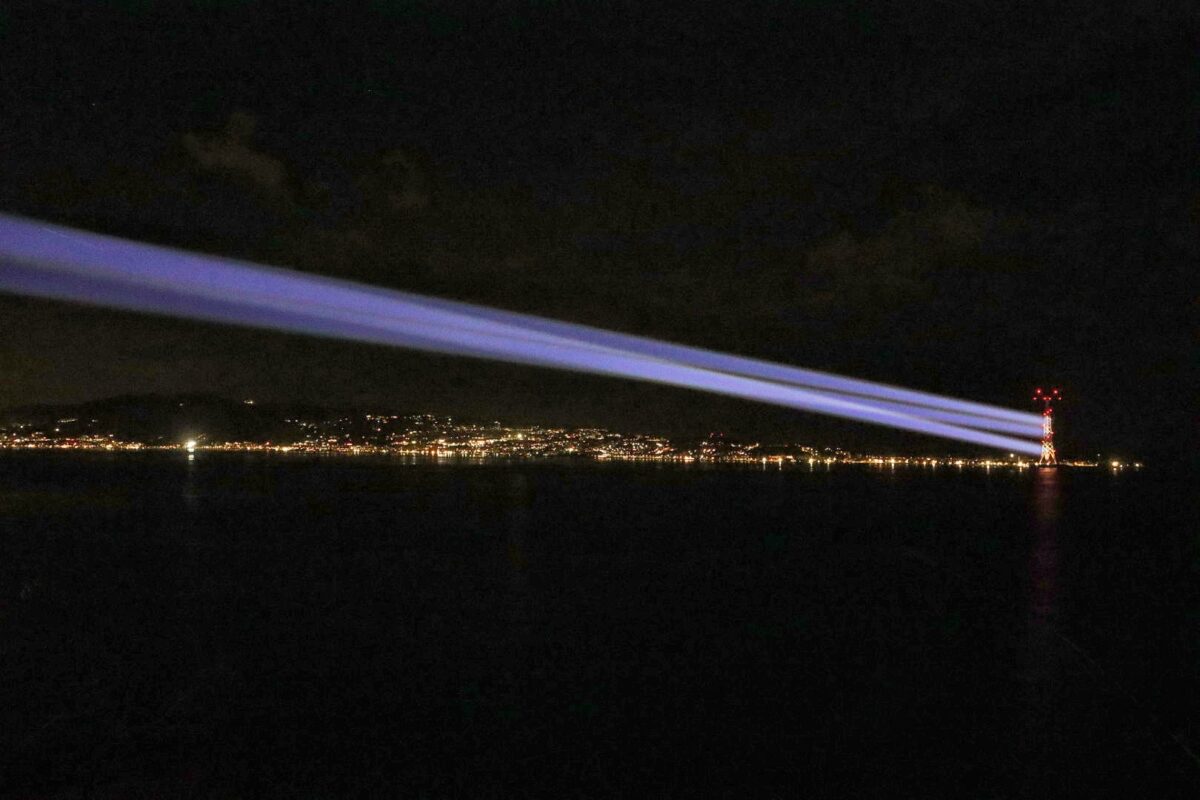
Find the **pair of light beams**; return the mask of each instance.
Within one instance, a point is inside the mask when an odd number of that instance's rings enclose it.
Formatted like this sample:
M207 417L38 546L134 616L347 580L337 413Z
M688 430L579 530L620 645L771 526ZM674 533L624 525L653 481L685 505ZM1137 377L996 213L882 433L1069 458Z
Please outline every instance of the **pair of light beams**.
M678 386L861 421L1035 456L1040 453L1041 419L1033 414L552 320L166 248L0 215L0 290L109 307L599 374Z

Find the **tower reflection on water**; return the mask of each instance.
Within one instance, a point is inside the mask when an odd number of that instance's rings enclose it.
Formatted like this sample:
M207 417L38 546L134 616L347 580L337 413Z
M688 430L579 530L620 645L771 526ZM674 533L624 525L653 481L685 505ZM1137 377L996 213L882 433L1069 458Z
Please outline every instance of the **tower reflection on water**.
M1034 521L1035 541L1030 565L1031 577L1031 619L1046 624L1053 623L1057 608L1057 567L1058 559L1057 526L1060 510L1060 483L1062 476L1060 469L1043 467L1036 470L1034 476Z
M1056 629L1060 601L1058 524L1061 508L1063 473L1060 468L1044 467L1034 470L1032 493L1032 547L1028 564L1028 603L1023 666L1021 677L1024 687L1024 763L1032 776L1045 775L1047 769L1053 771L1053 754L1058 738L1054 729L1056 703L1059 699L1062 677L1062 643Z

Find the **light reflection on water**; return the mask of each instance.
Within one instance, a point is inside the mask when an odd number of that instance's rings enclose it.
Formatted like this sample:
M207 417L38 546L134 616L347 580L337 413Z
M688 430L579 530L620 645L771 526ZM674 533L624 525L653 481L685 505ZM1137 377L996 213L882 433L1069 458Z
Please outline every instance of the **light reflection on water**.
M1031 615L1033 620L1048 624L1052 623L1057 610L1058 583L1057 578L1058 554L1057 525L1061 507L1060 474L1059 469L1041 468L1034 475L1034 498L1035 542L1030 565L1032 594L1031 603Z
M1060 687L1062 645L1055 627L1059 609L1059 548L1058 525L1061 509L1061 471L1054 468L1039 468L1033 473L1032 520L1033 543L1028 563L1029 599L1023 673L1022 677L1025 683L1024 758L1031 775L1044 774L1055 745L1053 721L1057 695Z
M190 512L197 512L199 505L200 493L198 483L196 460L194 453L188 453L187 458L185 477L183 483L181 495L185 508Z

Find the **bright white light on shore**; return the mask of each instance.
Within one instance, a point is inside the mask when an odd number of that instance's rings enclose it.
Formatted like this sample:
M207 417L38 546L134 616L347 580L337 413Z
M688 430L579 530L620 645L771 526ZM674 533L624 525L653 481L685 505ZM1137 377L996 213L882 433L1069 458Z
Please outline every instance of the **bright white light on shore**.
M194 439L188 439L185 443L185 448L188 453L194 453L196 449L198 442Z

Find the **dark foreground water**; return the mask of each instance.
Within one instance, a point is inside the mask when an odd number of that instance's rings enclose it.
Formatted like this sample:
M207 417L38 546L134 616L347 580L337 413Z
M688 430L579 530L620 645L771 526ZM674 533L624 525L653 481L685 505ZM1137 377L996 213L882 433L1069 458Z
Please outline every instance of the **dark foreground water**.
M56 455L0 452L0 794L9 797L926 797L1200 797L1200 519L1187 484L1159 475L1088 471L976 472L857 469L701 469L549 464L465 465L213 455Z

